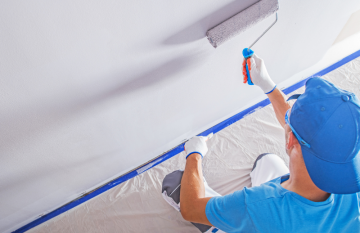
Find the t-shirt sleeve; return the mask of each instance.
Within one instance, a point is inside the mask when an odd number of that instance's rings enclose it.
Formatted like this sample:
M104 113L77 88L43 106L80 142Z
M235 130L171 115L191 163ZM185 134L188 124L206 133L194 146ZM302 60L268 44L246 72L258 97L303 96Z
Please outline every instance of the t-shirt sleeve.
M211 224L216 227L228 233L233 232L253 232L254 230L251 219L248 214L245 199L245 190L241 190L225 196L214 197L209 200L206 206L206 215Z

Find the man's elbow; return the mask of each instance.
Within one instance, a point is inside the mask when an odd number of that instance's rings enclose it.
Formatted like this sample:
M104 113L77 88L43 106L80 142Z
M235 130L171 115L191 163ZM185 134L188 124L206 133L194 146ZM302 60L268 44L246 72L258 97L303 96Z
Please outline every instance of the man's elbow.
M190 209L188 208L186 208L182 205L180 205L180 211L183 218L187 221L192 221L192 217L190 217L194 214L192 214Z
M180 210L181 214L184 219L185 220L191 222L197 223L204 224L211 226L211 224L208 220L205 212L206 206L207 201L208 203L209 198L202 198L204 199L193 200L192 202L182 203L181 201Z

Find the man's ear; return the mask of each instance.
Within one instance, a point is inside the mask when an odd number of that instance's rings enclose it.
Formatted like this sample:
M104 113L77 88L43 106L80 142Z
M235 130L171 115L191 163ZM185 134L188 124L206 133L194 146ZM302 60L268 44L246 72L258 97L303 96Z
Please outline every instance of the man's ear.
M290 135L291 131L290 131L288 132L287 133L287 134L285 138L286 138L286 149L287 149L291 148L289 147Z
M287 149L289 149L293 147L293 146L300 145L297 139L292 131L290 131L288 136Z

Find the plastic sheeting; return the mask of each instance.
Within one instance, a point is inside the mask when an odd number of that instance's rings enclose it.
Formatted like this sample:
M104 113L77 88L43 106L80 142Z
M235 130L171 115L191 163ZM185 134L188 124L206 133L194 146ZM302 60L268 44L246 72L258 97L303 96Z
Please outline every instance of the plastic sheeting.
M199 232L192 224L183 220L180 213L176 211L162 199L161 184L165 175L177 169L184 169L185 163L184 153L180 153L172 158L132 179L90 200L85 203L66 212L30 230L31 233L54 232L67 232L71 233L80 232L158 232ZM288 165L288 159L284 149L285 143L284 132L280 125L277 121L271 104L251 114L216 134L208 143L209 151L203 161L203 170L210 187L222 195L241 189L245 186L251 186L249 173L257 156L262 153L267 152L278 154ZM323 77L339 87L353 92L360 98L360 58L358 58L329 73ZM303 87L292 93L303 93Z

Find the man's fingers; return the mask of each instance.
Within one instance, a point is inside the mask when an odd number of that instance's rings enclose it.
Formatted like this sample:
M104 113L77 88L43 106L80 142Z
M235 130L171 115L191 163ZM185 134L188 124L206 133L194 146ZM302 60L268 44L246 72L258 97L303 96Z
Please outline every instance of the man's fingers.
M256 67L260 67L263 61L262 59L255 54L252 56L252 58L255 65L256 63Z
M254 53L252 56L255 60L256 61L258 62L259 60L263 60Z

